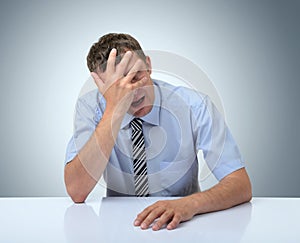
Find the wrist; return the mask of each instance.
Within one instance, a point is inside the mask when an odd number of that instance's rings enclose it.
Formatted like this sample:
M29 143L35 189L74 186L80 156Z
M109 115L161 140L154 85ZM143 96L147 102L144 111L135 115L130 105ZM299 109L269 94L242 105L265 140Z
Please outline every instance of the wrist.
M121 102L108 102L108 100L106 104L105 113L106 113L114 119L123 119L129 108L130 104L131 103Z
M203 208L203 203L201 199L201 192L199 192L188 196L188 199L190 203L191 208L193 209L194 215L202 213L204 213Z
M111 123L111 124L120 123L121 123L126 113L127 112L117 112L116 109L109 109L107 107L103 114L103 116L101 120L106 121L112 122Z

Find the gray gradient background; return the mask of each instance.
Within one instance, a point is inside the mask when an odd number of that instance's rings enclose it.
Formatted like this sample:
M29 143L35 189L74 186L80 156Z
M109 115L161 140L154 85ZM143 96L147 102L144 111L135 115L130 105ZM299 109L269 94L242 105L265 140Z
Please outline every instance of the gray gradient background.
M1 1L0 6L1 53L0 58L0 109L1 113L0 140L0 196L66 196L63 180L63 164L66 145L72 133L73 111L78 94L88 75L85 60L90 45L106 32L127 32L136 37L145 49L169 51L188 58L202 68L214 83L223 100L227 121L244 157L253 186L254 196L300 196L299 131L300 116L299 105L300 31L299 26L300 1L221 1L98 1L79 3L75 1Z

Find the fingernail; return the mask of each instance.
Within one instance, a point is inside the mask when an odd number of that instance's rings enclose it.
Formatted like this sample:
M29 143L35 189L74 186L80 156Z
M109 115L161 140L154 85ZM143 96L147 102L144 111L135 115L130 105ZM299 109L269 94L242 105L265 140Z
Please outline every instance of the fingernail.
M142 229L146 229L147 227L148 226L144 223L142 223L141 226Z
M172 230L174 228L170 225L168 225L167 228L168 230Z
M137 226L141 223L140 222L139 220L135 220L134 223L135 226Z
M156 231L160 228L156 225L157 224L153 225L152 229L155 231Z

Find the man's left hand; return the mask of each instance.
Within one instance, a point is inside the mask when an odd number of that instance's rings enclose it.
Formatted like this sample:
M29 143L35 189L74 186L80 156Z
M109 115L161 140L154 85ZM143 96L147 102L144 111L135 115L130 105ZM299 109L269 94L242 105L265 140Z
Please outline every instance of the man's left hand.
M160 229L166 225L166 228L169 230L175 229L179 224L181 222L189 220L195 215L197 211L194 199L190 197L186 197L178 199L172 200L167 200L159 201L148 207L138 214L134 222L134 226L139 226L143 229L148 229L152 224L152 229L156 231Z

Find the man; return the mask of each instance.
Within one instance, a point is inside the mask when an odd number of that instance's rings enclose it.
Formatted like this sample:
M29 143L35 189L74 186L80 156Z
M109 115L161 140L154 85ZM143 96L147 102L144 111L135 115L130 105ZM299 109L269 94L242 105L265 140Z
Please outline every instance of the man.
M189 220L195 215L213 211L222 210L251 200L252 195L250 182L238 149L224 121L207 96L186 88L178 87L156 80L151 79L151 62L150 57L146 56L137 41L128 34L113 34L103 35L91 48L87 58L89 69L98 89L88 93L79 98L76 108L74 134L67 149L65 172L65 182L67 190L74 202L83 203L103 174L107 184L107 196L183 196L179 199L159 201L143 210L135 219L134 225L146 230L151 224L153 230L160 230L165 224L167 229L175 229L180 222ZM202 150L206 161L219 183L207 191L200 192L198 181L198 167L197 150Z

